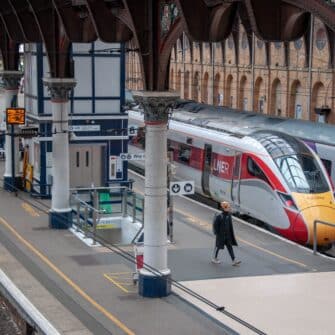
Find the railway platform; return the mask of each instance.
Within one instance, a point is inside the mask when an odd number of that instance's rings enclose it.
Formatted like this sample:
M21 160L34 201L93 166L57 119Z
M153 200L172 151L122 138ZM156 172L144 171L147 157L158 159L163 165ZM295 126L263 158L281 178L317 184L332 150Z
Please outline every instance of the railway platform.
M102 246L90 247L69 231L49 230L46 210L49 201L32 199L27 193L19 192L19 196L0 190L0 224L1 266L38 308L43 298L32 294L31 281L40 286L39 292L46 290L55 303L60 304L65 312L65 317L56 305L48 311L41 307L42 311L53 325L65 334L71 334L69 323L66 330L60 327L66 323L66 315L72 318L79 334L183 334L257 334L257 330L265 334L333 334L332 309L334 290L332 283L335 275L333 260L319 255L313 255L311 251L255 228L238 220L234 222L239 247L235 249L238 257L242 262L239 267L233 267L225 252L222 264L214 264L210 262L214 239L211 232L211 219L214 213L213 209L199 204L182 197L175 201L174 230L174 243L169 246L168 257L173 279L191 289L196 294L190 295L173 286L173 294L164 299L148 299L139 296L133 282L134 264L121 257L116 253ZM141 176L132 175L135 181L135 188L139 193L143 191ZM17 260L14 266L3 266L9 258ZM124 251L133 252L133 246L123 246ZM222 306L225 310L217 311L212 306ZM31 277L21 278L23 272L29 273ZM250 329L243 322L255 328Z

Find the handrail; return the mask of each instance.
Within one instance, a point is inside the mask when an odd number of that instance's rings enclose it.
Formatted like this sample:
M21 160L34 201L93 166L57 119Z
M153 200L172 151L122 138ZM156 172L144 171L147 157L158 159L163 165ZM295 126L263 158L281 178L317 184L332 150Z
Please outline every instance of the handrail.
M122 189L128 189L128 187L126 186L111 186L109 187L86 187L70 188L70 192L77 191L86 191L103 190Z
M71 196L81 204L91 210L100 214L104 214L105 212L105 210L99 210L89 204L83 200L78 197L78 196L73 195Z
M317 252L317 225L318 223L321 224L333 227L335 227L335 224L334 224L320 220L315 220L313 224L313 254L316 254Z

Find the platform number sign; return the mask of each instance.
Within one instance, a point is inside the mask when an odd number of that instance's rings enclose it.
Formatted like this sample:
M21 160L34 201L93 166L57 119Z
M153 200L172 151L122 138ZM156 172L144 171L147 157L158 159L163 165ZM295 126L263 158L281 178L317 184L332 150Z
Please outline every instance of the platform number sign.
M170 185L170 194L173 195L187 195L194 194L194 181L182 181L178 182L171 182Z
M6 121L7 125L24 125L25 123L25 108L7 108L6 111Z

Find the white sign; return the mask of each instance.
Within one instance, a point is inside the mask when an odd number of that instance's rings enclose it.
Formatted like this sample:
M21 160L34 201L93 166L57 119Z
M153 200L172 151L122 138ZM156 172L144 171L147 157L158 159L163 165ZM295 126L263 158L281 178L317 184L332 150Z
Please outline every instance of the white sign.
M100 131L101 128L100 125L70 125L69 128L70 131L80 132L89 131Z
M194 181L183 181L179 182L171 182L170 185L170 194L173 195L185 195L194 194Z
M134 154L128 153L121 153L120 155L120 159L123 160L144 160L145 158L145 154L143 153L132 153Z
M137 125L128 125L128 135L131 136L135 136L137 135L138 127Z

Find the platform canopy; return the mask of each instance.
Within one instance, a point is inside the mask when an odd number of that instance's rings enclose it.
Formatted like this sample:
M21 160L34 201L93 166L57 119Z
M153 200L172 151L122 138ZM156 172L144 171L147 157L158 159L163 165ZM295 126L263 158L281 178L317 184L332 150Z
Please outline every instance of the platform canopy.
M69 50L70 42L92 42L98 38L106 42L121 42L133 40L141 59L146 89L161 91L168 89L168 75L167 71L172 47L184 30L191 40L212 42L223 41L236 29L236 18L240 17L248 32L252 31L260 38L271 41L292 41L306 34L310 20L310 12L318 17L327 25L329 35L335 31L335 10L330 1L314 0L147 0L0 0L0 46L5 70L16 70L18 62L18 43L43 42L49 58L51 77L73 77L73 67Z

